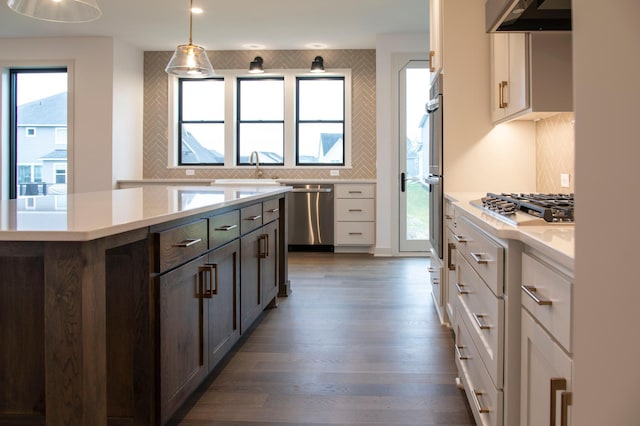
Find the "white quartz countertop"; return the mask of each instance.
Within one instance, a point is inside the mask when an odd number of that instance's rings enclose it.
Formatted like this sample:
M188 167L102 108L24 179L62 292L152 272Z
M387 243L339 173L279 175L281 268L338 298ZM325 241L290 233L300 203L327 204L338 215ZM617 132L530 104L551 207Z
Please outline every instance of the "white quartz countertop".
M486 193L464 193L447 193L444 197L452 202L459 212L475 224L489 233L499 238L519 240L551 257L563 265L573 270L575 254L575 224L553 224L537 226L528 225L516 226L509 224L485 212L481 208L471 205L470 201L480 199Z
M0 241L87 241L149 226L255 200L289 191L292 187L264 185L260 186L184 186L168 185L166 186L152 186L105 191L62 195L52 195L0 201Z

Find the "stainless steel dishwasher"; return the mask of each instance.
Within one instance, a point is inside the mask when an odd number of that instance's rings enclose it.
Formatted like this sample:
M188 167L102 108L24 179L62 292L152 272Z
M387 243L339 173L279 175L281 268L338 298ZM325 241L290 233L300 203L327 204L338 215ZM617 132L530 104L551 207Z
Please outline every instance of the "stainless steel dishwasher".
M288 200L288 251L334 251L334 197L332 184L294 184Z

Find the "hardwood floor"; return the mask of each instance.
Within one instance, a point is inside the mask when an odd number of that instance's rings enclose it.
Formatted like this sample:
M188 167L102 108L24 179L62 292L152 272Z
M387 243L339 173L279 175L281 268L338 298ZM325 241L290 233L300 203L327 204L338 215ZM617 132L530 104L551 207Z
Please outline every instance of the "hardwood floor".
M456 370L453 353L453 339L450 330L439 324L428 289L427 273L428 259L410 258L376 258L366 255L314 253L289 253L289 272L293 293L289 298L280 299L278 308L266 311L254 329L246 335L220 368L178 416L174 425L316 425L395 425L475 425L463 394L455 385Z

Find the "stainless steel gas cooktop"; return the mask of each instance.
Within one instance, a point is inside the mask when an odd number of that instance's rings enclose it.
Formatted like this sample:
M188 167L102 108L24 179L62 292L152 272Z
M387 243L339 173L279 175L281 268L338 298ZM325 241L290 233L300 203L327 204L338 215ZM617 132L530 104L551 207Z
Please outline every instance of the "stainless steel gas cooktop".
M574 194L543 194L537 193L533 194L517 193L488 193L485 197L471 202L471 204L504 221L516 226L528 225L530 226L552 224L574 224Z

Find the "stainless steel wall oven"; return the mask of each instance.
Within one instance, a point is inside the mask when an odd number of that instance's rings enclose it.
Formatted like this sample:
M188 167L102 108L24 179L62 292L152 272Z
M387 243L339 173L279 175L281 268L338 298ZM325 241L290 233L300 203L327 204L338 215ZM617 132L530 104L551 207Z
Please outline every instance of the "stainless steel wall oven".
M434 255L442 259L443 255L442 247L443 243L443 128L443 100L442 87L443 77L441 72L433 80L430 90L430 98L427 104L426 109L429 116L429 163L428 174L425 178L425 182L429 185L429 238L431 245L431 250Z

